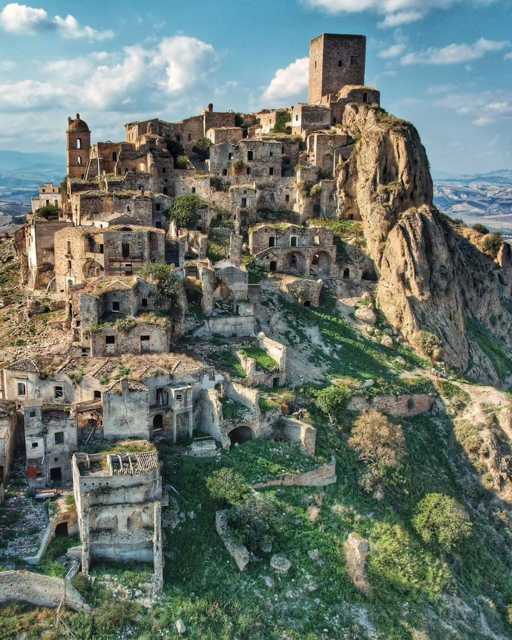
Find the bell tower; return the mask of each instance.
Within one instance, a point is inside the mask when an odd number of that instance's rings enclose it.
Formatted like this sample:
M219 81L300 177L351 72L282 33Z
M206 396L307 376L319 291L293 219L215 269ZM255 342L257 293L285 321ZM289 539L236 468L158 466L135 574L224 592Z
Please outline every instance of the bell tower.
M84 178L90 158L91 134L87 123L80 118L80 114L77 113L75 118L68 117L67 140L67 175L71 178Z

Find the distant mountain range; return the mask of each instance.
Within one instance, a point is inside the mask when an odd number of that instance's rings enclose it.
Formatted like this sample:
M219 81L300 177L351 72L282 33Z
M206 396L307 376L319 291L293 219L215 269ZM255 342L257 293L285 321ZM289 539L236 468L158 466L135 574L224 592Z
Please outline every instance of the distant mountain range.
M442 211L453 218L460 218L470 225L481 221L491 229L503 232L507 235L512 235L512 170L501 170L488 173L455 177L442 177L435 180L435 204Z

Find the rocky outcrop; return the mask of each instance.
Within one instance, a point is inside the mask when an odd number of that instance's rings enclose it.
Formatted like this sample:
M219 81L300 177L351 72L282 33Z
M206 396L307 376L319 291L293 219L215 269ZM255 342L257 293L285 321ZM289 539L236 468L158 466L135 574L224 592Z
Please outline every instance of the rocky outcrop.
M507 349L512 347L512 340L508 328L512 319L512 305L505 277L509 265L507 250L498 248L500 261L494 259L493 252L484 250L480 234L453 223L432 205L433 189L426 153L415 127L376 108L363 105L350 105L345 110L344 125L357 141L353 154L339 171L337 183L339 202L345 216L361 217L369 254L378 270L377 302L388 321L417 349L443 359L450 365L476 378L499 383L512 373L512 359L507 354ZM434 353L439 342L439 353Z

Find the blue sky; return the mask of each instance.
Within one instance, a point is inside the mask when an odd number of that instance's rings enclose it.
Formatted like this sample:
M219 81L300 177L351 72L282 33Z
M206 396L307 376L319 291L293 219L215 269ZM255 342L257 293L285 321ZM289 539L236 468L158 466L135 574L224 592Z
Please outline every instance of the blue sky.
M470 173L512 167L512 0L252 0L181 0L64 2L58 0L25 4L0 2L0 149L63 152L66 116L79 111L89 124L95 139L122 139L124 122L155 115L170 119L196 114L210 101L219 109L250 111L264 107L288 105L306 98L308 42L322 32L367 34L368 38L367 83L380 87L384 108L415 123L429 152L433 173Z

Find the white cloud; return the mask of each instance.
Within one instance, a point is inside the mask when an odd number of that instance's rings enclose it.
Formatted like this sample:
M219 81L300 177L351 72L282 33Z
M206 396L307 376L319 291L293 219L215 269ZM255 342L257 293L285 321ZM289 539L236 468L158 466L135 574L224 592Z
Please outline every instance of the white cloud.
M309 73L309 57L297 59L285 68L278 69L270 83L265 90L262 96L263 100L271 102L283 101L285 99L297 97L304 93L308 89Z
M152 64L164 68L166 76L163 87L171 93L182 92L204 77L215 62L215 51L213 46L195 38L186 36L176 36L161 40L156 54L153 58Z
M80 39L84 38L93 41L103 40L112 38L114 34L111 30L99 31L89 26L81 26L74 16L68 15L64 18L57 15L52 19L44 9L32 7L17 3L8 3L0 13L0 27L7 32L15 34L26 34L31 35L46 31L55 31L61 34L64 38L73 39Z
M213 46L195 38L184 36L165 38L155 48L145 48L139 45L128 47L117 53L94 52L87 56L51 61L38 70L37 80L27 80L0 85L0 111L8 112L57 108L75 109L78 100L82 111L87 109L101 111L108 110L119 111L167 108L174 101L178 101L204 88L211 92L217 84L212 76L217 57Z
M402 55L406 49L406 45L402 43L398 43L393 45L392 45L385 49L381 51L377 54L379 58L384 59L390 59L395 58Z
M34 8L16 3L11 3L6 5L0 13L0 24L4 30L13 33L34 33L39 30L49 28L50 22L47 12L43 9Z
M444 96L435 102L435 106L443 108L454 112L463 117L469 118L474 125L480 127L488 126L496 123L508 121L512 119L512 93L505 91L498 90L496 91L486 91L479 93L451 93Z
M58 29L64 38L71 39L79 39L83 38L95 41L99 41L113 38L114 34L112 30L99 31L89 26L80 27L80 25L74 16L68 14L65 18L59 16L55 16L54 21Z
M507 60L512 60L512 52L508 52L510 53L505 54L504 59Z
M436 48L432 47L426 50L410 53L404 56L401 61L403 65L427 64L436 65L445 65L465 63L483 58L486 54L501 51L508 46L509 42L488 40L484 38L481 38L471 45L466 43L458 44L453 43L441 48Z
M384 18L378 25L385 28L393 28L423 19L428 13L434 10L446 10L458 4L468 4L485 6L491 4L496 0L301 0L309 7L322 10L332 14L345 13L356 13L371 11L384 16Z

